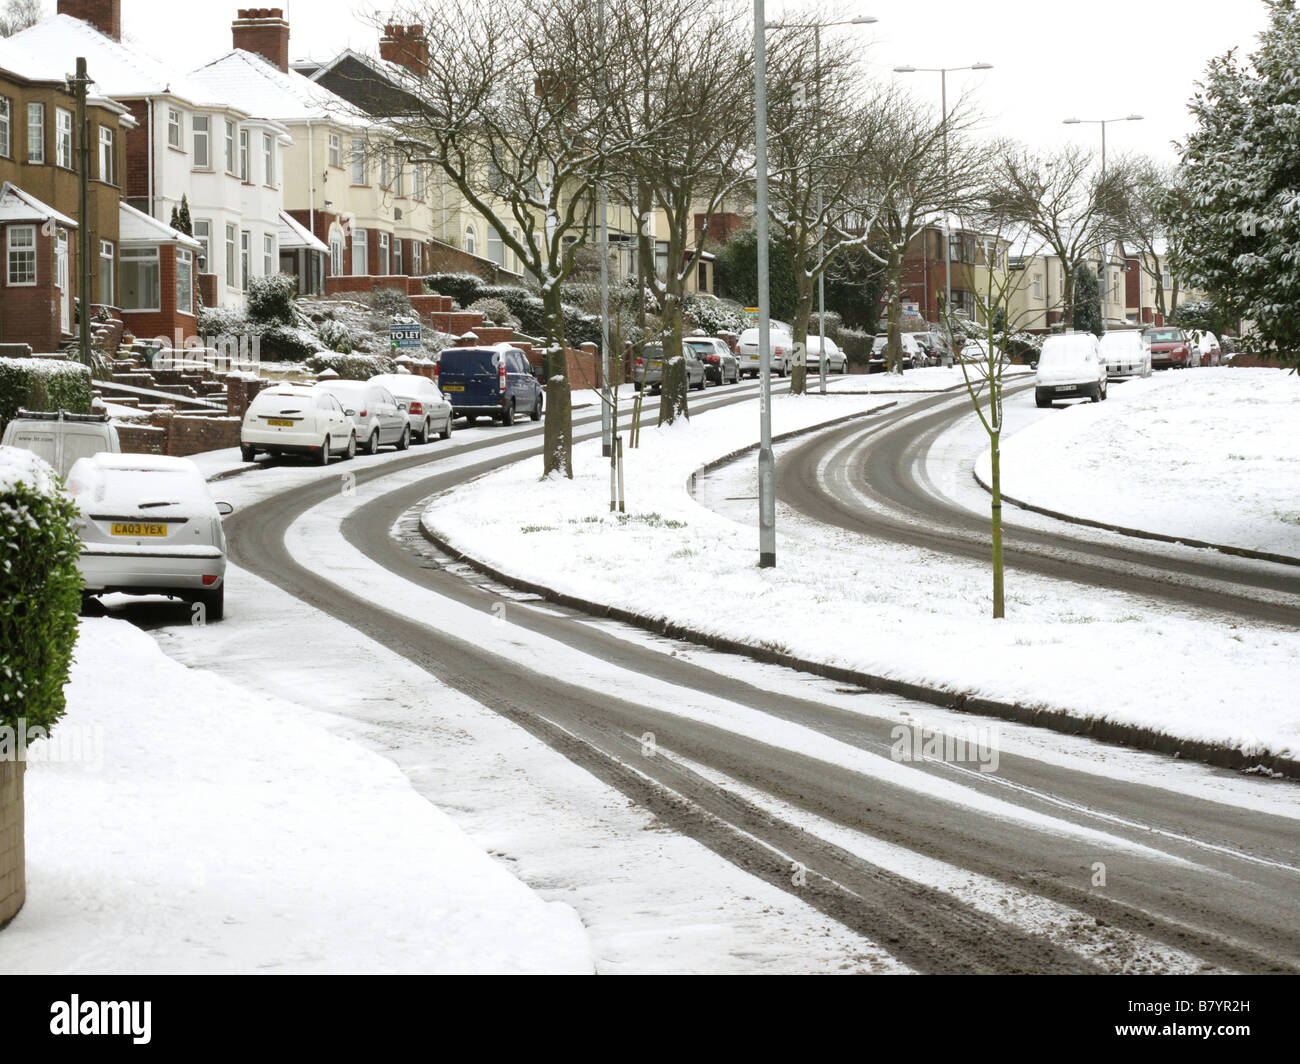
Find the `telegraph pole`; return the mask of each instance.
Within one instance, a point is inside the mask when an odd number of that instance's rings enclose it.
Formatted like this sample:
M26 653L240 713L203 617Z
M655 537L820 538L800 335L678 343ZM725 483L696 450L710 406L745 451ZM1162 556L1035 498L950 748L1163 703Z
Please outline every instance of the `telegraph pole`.
M87 96L89 82L86 59L79 56L76 61L76 74L68 79L75 101L79 162L78 266L80 297L80 360L86 366L92 365L90 311L91 291L89 204L89 176L90 144Z

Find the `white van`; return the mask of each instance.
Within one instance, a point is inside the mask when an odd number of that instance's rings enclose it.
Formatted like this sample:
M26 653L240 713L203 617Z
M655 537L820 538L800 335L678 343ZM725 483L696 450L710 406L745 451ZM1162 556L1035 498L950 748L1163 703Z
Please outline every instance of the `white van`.
M1086 397L1097 403L1107 398L1107 366L1097 338L1091 332L1073 332L1048 337L1044 342L1035 377L1035 396L1037 407L1050 407L1056 399Z
M5 429L2 444L33 451L65 479L73 464L79 459L101 453L121 453L119 437L107 414L77 414L65 412L36 412L20 410Z

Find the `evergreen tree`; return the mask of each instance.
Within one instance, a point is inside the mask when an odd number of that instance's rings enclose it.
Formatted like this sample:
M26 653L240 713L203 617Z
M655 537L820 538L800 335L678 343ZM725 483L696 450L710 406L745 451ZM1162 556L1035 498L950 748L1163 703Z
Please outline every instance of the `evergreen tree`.
M1079 331L1090 331L1100 337L1103 331L1101 297L1101 289L1096 271L1090 264L1080 263L1075 272L1074 307L1074 328Z
M171 216L170 224L172 228L184 233L189 236L193 236L193 225L186 197L183 193L182 199L178 207L174 207Z
M1243 340L1243 348L1300 365L1300 260L1294 251L1300 243L1300 80L1296 76L1296 58L1300 53L1300 17L1295 0L1265 0L1270 10L1270 21L1248 63L1240 62L1232 51L1210 63L1202 87L1189 105L1197 126L1183 147L1182 191L1169 223L1172 231L1171 264L1187 286L1207 290L1218 313L1232 320L1245 319L1255 322L1254 334Z
M717 257L716 276L720 293L747 306L756 306L758 298L757 275L757 234L755 229L748 229L733 235ZM769 281L770 313L773 318L789 322L797 310L799 296L795 273L788 247L781 240L769 237Z

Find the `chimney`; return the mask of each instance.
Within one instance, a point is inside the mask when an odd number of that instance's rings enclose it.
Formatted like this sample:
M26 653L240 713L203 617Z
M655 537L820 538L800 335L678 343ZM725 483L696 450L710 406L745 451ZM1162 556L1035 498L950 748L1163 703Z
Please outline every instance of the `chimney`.
M121 40L121 0L57 0L57 13L66 15L83 20L93 25L102 33L116 40Z
M289 68L288 59L289 25L283 16L283 9L279 8L238 9L238 18L232 24L233 47L261 55L280 70L287 73Z
M428 42L422 25L387 25L379 43L381 59L403 66L421 77L428 73L429 51Z

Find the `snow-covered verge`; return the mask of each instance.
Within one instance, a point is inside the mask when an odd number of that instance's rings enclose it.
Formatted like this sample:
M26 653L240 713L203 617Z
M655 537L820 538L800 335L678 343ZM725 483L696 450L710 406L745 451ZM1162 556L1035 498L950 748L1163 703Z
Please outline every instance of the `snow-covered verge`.
M150 636L122 620L84 619L68 694L68 712L51 739L34 745L26 777L27 905L0 938L0 971L9 973L138 972L590 972L593 966L588 939L573 909L543 901L468 840L443 813L417 794L392 762L326 731L321 714L243 689L209 672L192 671L166 657ZM58 742L83 754L79 760L39 760L43 744Z
M965 387L965 379L961 367L928 366L906 371L896 375L884 373L864 374L827 374L827 392L869 392L882 394L936 392ZM1004 379L1009 381L1032 371L1027 366L1009 365L1003 371ZM812 367L808 369L807 387L810 392L819 391L820 379L818 371ZM971 380L979 380L977 370L971 370ZM784 382L774 384L774 392Z
M1300 458L1294 443L1300 436L1300 381L1275 369L1222 368L1156 374L1111 389L1107 403L1065 406L1008 438L1002 446L1002 488L1012 498L1057 512L1127 528L1300 558ZM976 464L977 475L988 484L990 461L987 451Z
M1300 748L1300 723L1291 691L1300 667L1300 634L1172 609L1158 612L1142 598L1017 573L1008 585L1008 619L995 624L988 619L988 567L794 521L787 512L778 513L778 568L759 570L755 527L729 520L690 499L686 479L704 463L754 441L754 413L747 407L716 411L688 426L644 431L640 449L626 452L627 515L608 515L608 467L592 443L575 447L575 479L539 483L532 463L511 466L433 498L423 519L428 529L471 558L512 576L698 632L869 674L1113 723L1257 754L1293 757ZM774 431L780 433L881 401L861 396L812 400L776 395L773 405ZM755 496L753 462L735 465L728 496ZM1242 676L1249 677L1249 698L1243 698Z

